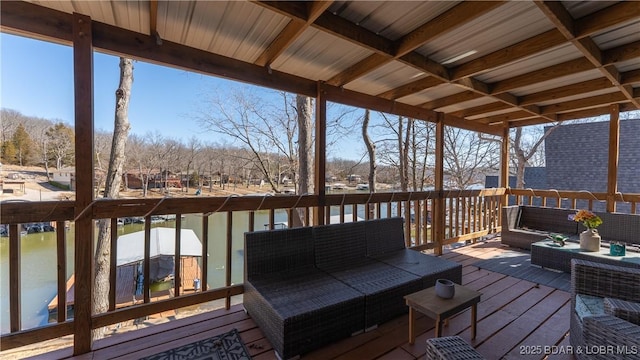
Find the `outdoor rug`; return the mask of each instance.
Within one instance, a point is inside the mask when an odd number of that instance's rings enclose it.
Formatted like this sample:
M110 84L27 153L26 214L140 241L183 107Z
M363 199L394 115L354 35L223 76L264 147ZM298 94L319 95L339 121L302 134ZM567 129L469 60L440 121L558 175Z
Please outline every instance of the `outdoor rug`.
M247 349L240 337L237 330L233 330L224 334L196 342L140 359L142 360L250 360L251 358Z
M524 280L562 290L569 292L571 283L570 274L549 270L535 266L530 264L530 253L511 250L505 250L500 255L492 258L479 261L472 264L474 266Z

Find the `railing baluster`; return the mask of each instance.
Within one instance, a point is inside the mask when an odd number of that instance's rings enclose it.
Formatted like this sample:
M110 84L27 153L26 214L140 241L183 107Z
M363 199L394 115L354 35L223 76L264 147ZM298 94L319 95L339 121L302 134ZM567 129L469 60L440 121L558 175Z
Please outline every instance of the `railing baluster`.
M147 215L145 218L144 233L144 267L143 274L144 272L143 287L143 295L144 303L150 303L150 244L151 216Z
M109 288L109 303L108 310L113 312L116 308L116 294L117 290L116 286L117 270L117 242L118 234L117 225L118 218L110 218L110 254L109 277L111 286ZM58 304L58 308L60 311L60 296L59 299ZM66 308L66 299L64 308Z
M58 310L57 317L57 322L63 322L67 320L66 291L67 273L66 250L65 224L64 221L57 221L56 224L57 260L57 264L58 268L57 273Z
M202 292L208 290L208 261L209 233L209 214L203 214L202 231L202 268L200 288Z
M21 268L20 263L21 243L19 228L19 224L9 224L9 286L10 308L10 332L16 332L21 330Z
M180 296L180 290L182 283L181 258L182 260L181 251L181 233L182 227L181 214L177 212L175 220L175 233L174 256L174 297ZM184 292L184 285L182 288Z
M233 212L228 210L227 215L227 222L226 245L226 267L225 286L231 286L232 278L232 240L233 233L232 229L233 225ZM231 296L228 291L225 300L225 308L228 310L231 306Z

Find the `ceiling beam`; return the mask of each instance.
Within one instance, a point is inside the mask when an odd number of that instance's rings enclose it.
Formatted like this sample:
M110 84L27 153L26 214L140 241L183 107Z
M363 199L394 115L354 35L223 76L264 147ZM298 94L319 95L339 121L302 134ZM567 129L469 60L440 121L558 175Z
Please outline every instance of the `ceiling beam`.
M463 2L446 11L430 21L420 26L394 43L395 51L387 57L372 55L339 74L326 82L333 85L341 86L353 81L361 76L374 70L392 61L409 54L429 41L448 31L450 31L502 5L502 1L474 1L470 2ZM441 68L438 73L446 74ZM404 61L412 61L410 56ZM356 68L360 70L356 72L351 68ZM449 75L445 75L447 80Z
M561 45L567 41L558 30L554 29L532 37L489 54L460 65L450 71L453 80L458 80L485 72L490 69L498 67L526 57L534 55L550 48Z
M541 103L578 95L609 88L612 86L611 82L605 78L597 78L599 79L590 80L577 83L535 93L530 94L520 97L520 101L521 105L527 105Z
M501 102L495 102L491 103L478 106L457 111L449 113L447 114L454 116L465 118L493 112L498 111L513 109L514 108L510 106Z
M507 92L512 90L547 81L556 79L565 76L579 73L587 71L594 70L592 63L583 57L568 61L524 74L489 84L491 88L491 93L495 95Z
M610 105L606 105L597 107L559 114L558 121L568 121L607 115L610 113ZM519 121L514 121L509 123L510 127L532 126L539 125L549 121L543 118L532 118ZM620 108L620 112L625 112L634 110L635 106L628 102L624 103L619 103Z
M307 12L305 22L295 17L290 18L289 22L285 27L274 39L270 44L256 60L254 63L261 66L270 66L273 61L287 49L296 39L300 37L305 30L332 4L332 1L313 1L307 3Z
M440 79L431 76L427 76L396 88L387 91L379 94L376 96L386 99L393 100L401 98L405 96L417 93L421 91L443 83Z
M467 101L474 100L483 97L481 94L468 90L466 90L455 94L440 98L424 103L418 106L428 109L437 109L442 108Z
M640 69L636 70L634 70L626 72L621 74L621 83L624 85L628 85L640 83Z
M395 53L396 43L329 12L325 11L312 25L322 31L332 34L377 53L375 56L368 57L354 64L342 72L327 80L328 85L340 86L373 70L379 62L395 59ZM478 80L467 77L454 82L450 80L449 70L444 66L435 62L416 52L412 51L396 59L398 60L404 63L441 80L487 96L491 97L489 86ZM258 2L258 4L291 17L301 17L303 12L296 5L289 2ZM493 97L498 100L515 107L519 107L517 97L507 94L501 94ZM541 115L538 109L534 106L520 107L534 115ZM551 30L556 34L556 38L566 41L556 30Z
M561 2L551 1L534 1L538 7L556 27L561 34L569 41L597 68L602 72L602 74L612 82L626 98L640 109L640 99L635 99L632 87L621 84L621 77L616 67L612 65L605 66L603 53L593 39L588 36L578 38L575 36L576 22Z
M550 105L542 107L541 109L544 114L554 114L563 112L572 111L604 105L628 101L624 94L617 92L607 94L594 96Z
M157 30L158 8L158 0L149 0L149 7L150 27L149 34L155 38L157 44L160 45L162 44L162 39L159 34Z

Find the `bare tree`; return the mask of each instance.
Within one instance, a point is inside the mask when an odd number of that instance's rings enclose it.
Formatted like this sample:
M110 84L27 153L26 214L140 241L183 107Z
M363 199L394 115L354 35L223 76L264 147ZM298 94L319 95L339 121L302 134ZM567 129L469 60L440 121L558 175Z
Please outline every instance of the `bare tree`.
M556 122L555 124L545 129L542 127L536 127L526 131L521 127L517 127L514 132L514 136L511 140L512 160L516 169L516 188L524 188L525 184L524 180L525 168L529 166L532 159L535 155L540 154L540 147L546 138L562 124Z
M125 148L129 130L128 110L133 79L133 64L131 59L120 58L120 83L115 95L116 99L114 125L114 132L104 194L104 198L117 198L119 194L125 158ZM110 285L109 277L110 267L111 228L108 220L103 219L98 221L98 236L95 257L95 274L93 308L93 313L102 313L108 310L109 302L108 297ZM107 327L93 329L92 338L99 339L105 336Z
M312 166L313 162L312 123L312 116L313 114L311 98L297 94L296 98L298 127L298 144L299 150L298 154L299 158L299 183L298 192L301 194L309 193L313 186L312 174L313 174Z
M499 162L499 152L496 142L484 140L479 136L472 132L458 128L446 127L444 137L444 160L445 172L448 176L449 182L449 187L460 189L464 189L478 181L483 172L488 169L496 167Z
M375 192L376 184L376 146L369 136L368 132L368 128L370 120L370 110L366 108L362 124L362 134L365 145L367 148L369 159L369 172L368 176L369 192Z
M64 165L65 162L72 163L75 155L74 152L75 147L74 146L75 138L73 130L61 122L56 124L47 130L46 135L48 138L48 148L56 162L56 168L61 169Z

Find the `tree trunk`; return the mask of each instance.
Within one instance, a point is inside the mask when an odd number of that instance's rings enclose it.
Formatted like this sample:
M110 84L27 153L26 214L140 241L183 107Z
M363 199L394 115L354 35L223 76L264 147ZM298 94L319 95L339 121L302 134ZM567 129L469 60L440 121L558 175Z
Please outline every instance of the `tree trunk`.
M312 109L311 98L305 96L297 95L296 99L298 120L298 146L299 168L299 193L302 194L309 193L313 187L312 176L312 154L312 123L311 119L312 115Z
M116 101L114 127L114 133L104 193L104 198L118 198L123 172L123 167L125 159L125 147L130 126L128 118L128 111L133 74L133 65L131 59L120 58L120 84L116 92ZM97 314L107 312L109 305L109 289L111 284L109 280L110 266L111 231L109 220L103 219L98 221L99 230L96 248L95 263L95 273L93 313ZM107 327L94 329L92 336L94 340L104 337Z
M370 110L366 108L364 118L362 126L362 131L363 139L367 148L369 159L369 177L368 175L369 191L371 192L375 192L376 184L376 147L368 135L368 126L370 119Z

